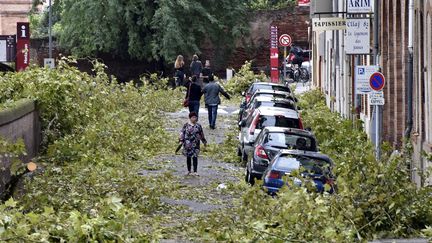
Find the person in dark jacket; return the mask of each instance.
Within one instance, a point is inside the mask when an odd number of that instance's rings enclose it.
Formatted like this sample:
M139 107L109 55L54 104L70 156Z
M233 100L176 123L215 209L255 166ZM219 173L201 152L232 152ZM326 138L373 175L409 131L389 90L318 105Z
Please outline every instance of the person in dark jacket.
M210 61L208 60L206 60L204 69L202 71L202 76L201 76L203 80L203 84L205 85L209 83L210 79L213 80L213 73L211 69Z
M202 96L202 91L201 87L198 83L197 80L198 82L197 76L192 76L191 81L187 83L187 88L186 99L188 99L188 103L189 112L195 112L197 115L198 118L199 116L200 100Z
M197 83L202 86L202 85L199 79L200 79L203 68L203 66L197 55L195 55L197 54L193 55L193 60L190 65L191 76L196 76L198 80L197 80L198 82Z
M220 105L221 101L219 94L225 95L224 96L228 99L230 99L230 97L220 85L213 80L212 80L204 87L203 91L205 98L205 103L208 109L208 114L209 124L211 129L215 129L216 127L216 122L218 106Z

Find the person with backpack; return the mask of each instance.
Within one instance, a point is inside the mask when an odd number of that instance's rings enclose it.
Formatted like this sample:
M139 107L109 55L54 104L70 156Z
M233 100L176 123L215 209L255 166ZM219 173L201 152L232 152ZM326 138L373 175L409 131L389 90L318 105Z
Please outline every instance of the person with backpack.
M206 107L208 108L208 117L209 121L210 129L216 129L216 122L218 106L221 104L220 94L224 95L227 99L231 99L228 93L217 83L213 79L204 87L203 92L204 94Z
M195 76L199 79L200 78L203 68L202 64L197 55L193 55L193 59L190 65L190 68L191 76ZM199 82L201 86L202 86L200 82ZM199 81L201 80L197 80Z
M187 159L187 165L188 175L192 175L199 176L197 172L198 166L198 158L200 151L200 146L201 140L206 147L207 145L207 141L204 134L202 126L198 122L198 115L194 112L189 113L189 121L185 124L181 130L180 135L180 142L183 147L183 154ZM193 161L193 172L191 171L192 163Z
M197 114L197 118L199 115L200 102L202 95L203 95L201 87L198 83L197 78L197 76L193 76L190 80L187 85L187 90L186 97L184 102L184 106L189 108L189 112L193 112Z
M175 73L174 77L176 82L176 87L183 85L184 80L186 76L185 74L184 65L184 59L182 55L178 55L174 65L175 69Z

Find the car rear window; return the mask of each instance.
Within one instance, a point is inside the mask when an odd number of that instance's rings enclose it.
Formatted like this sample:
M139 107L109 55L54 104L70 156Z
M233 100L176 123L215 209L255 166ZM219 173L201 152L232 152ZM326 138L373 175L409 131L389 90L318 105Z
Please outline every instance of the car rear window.
M315 142L312 138L304 136L294 134L286 133L279 133L273 132L275 133L269 133L266 142L268 145L276 147L283 147L291 149L303 150L308 151L316 151L316 147Z
M279 157L279 158L275 164L274 169L285 172L290 172L294 170L298 170L300 167L300 162L298 159L289 157Z
M260 89L261 90L271 90L276 91L291 92L289 88L284 86L271 85L261 84L255 84L252 89L252 93L253 93Z
M291 164L292 166L294 160L299 161L297 162L301 165L298 169L302 172L304 172L314 174L319 174L321 175L330 173L330 163L327 161L322 159L311 157L304 155L283 155L278 158L277 165L280 166L287 164Z
M273 126L276 127L295 128L299 128L300 127L299 120L294 118L288 118L284 116L260 116L260 118L256 128L258 129L262 129L265 127Z
M289 109L296 110L296 108L293 102L277 102L269 101L266 101L262 102L258 102L256 108L261 106L266 107L275 107Z
M255 99L257 97L265 97L280 98L285 99L289 98L289 96L284 94L273 94L263 93L259 93L255 95Z

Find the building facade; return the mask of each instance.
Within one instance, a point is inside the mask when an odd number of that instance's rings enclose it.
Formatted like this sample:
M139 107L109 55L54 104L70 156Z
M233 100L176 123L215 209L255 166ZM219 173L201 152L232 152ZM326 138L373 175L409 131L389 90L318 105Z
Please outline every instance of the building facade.
M379 1L378 50L378 56L377 60L381 71L386 76L386 85L384 89L385 104L380 112L379 118L383 120L381 139L396 148L402 147L406 132L409 124L407 114L409 105L413 110L413 125L409 137L414 149L413 164L411 165L413 181L422 186L432 184L432 180L426 178L422 179L420 175L427 170L431 163L423 153L432 153L432 0L414 0L413 31L414 68L413 75L413 103L411 104L407 98L409 75L409 52L408 48L409 36L409 0L374 0ZM375 135L375 121L376 117L374 109L368 102L367 95L356 95L354 91L354 71L356 65L374 65L373 55L346 55L346 45L345 40L346 30L329 30L331 31L312 32L313 65L314 69L313 78L313 85L322 89L326 96L327 104L332 110L347 118L360 118L363 122L365 130L374 143ZM351 16L346 13L346 0L331 1L323 0L312 1L311 18L335 17L348 18L354 17L371 18L371 42L370 53L373 53L373 14L363 14L359 16ZM315 14L319 12L323 13L331 12L334 14ZM323 3L323 7L315 6Z
M0 35L11 35L16 34L16 22L28 22L29 18L28 16L32 6L32 0L0 0Z
M432 164L423 154L432 152L432 0L415 0L414 29L414 73L413 102L414 114L413 129L411 139L414 150L414 178L417 183L423 186L428 185L432 185L431 177L422 180L421 176L422 172L426 172Z

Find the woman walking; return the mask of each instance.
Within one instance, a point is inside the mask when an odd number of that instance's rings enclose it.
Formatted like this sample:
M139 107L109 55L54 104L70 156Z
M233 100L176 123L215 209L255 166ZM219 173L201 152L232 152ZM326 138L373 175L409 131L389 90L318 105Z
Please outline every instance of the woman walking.
M184 59L182 55L178 55L174 65L175 69L175 73L174 77L176 82L176 87L183 85L184 79L186 75L185 76L184 65Z
M189 115L189 121L183 127L180 133L180 141L183 145L183 154L187 159L187 163L188 175L194 175L199 176L197 172L198 166L198 158L200 151L200 142L202 141L205 147L207 146L207 142L205 138L202 126L198 122L198 117L196 113L192 112ZM193 161L193 172L191 171L192 163Z
M198 83L198 80L196 76L193 76L189 82L188 82L186 95L187 105L189 109L189 112L195 112L198 118L199 116L200 100L203 94L202 91L201 87Z

